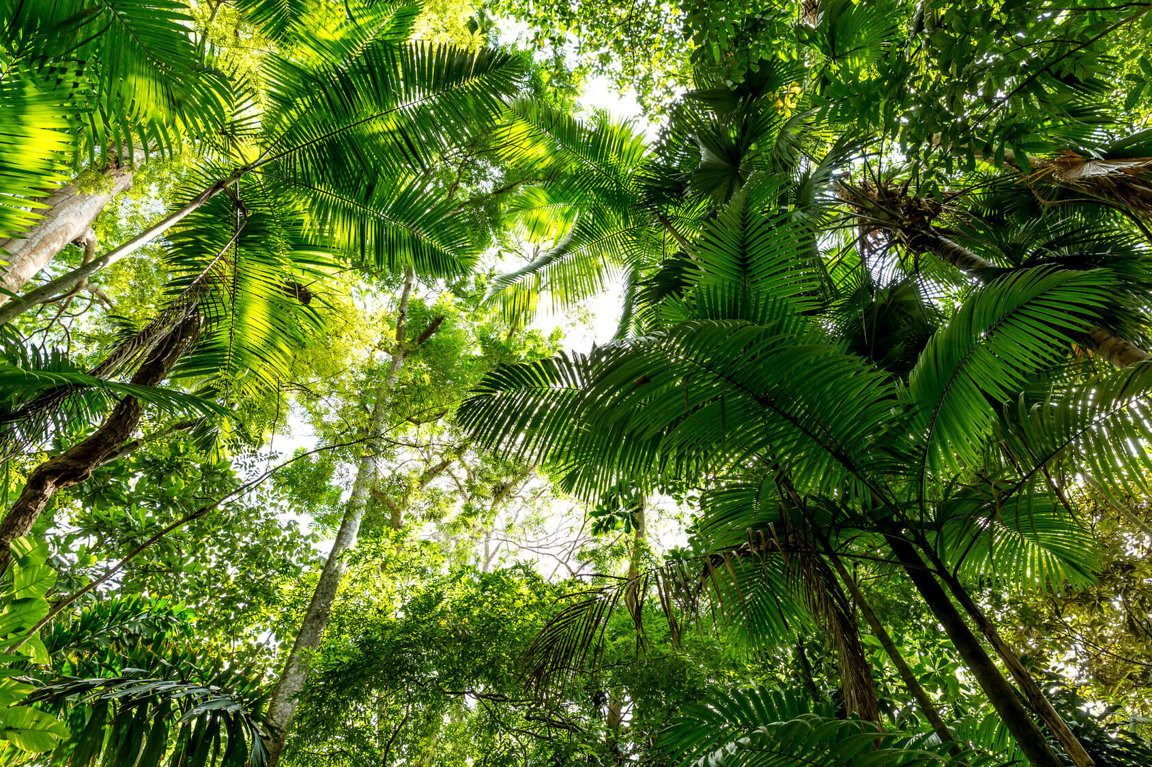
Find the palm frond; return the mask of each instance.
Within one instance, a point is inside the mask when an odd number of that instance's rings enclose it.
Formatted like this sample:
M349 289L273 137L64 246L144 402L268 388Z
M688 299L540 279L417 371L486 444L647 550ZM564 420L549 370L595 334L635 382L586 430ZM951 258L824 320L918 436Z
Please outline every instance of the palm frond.
M302 184L317 186L336 178L350 185L363 179L363 174L431 168L435 159L453 147L462 146L493 124L505 101L518 88L523 69L520 59L512 54L488 50L473 52L448 46L373 40L358 50L352 59L315 71L287 59L270 57L265 75L271 86L270 108L262 121L269 138L258 166Z
M183 135L205 136L225 122L231 98L227 78L211 67L192 37L192 26L186 3L175 0L107 0L95 5L75 0L48 0L42 3L18 3L8 31L14 47L27 58L27 67L50 85L59 103L70 105L61 115L77 139L76 149L94 159L97 153L115 147L117 158L132 158L134 150L170 152ZM70 82L56 77L60 71L76 71L78 78Z
M83 679L70 677L38 688L26 701L52 707L67 707L89 712L77 735L56 748L53 759L80 767L86 767L102 757L110 763L158 767L170 753L175 763L248 767L260 767L267 757L263 742L269 728L259 713L260 699L237 695L221 684L141 676ZM233 675L226 672L212 681L227 684Z
M1038 485L1044 486L1054 481L1064 482L1078 474L1083 474L1114 498L1146 491L1152 459L1148 450L1150 431L1147 395L1152 384L1152 365L1141 363L1128 368L1071 385L1057 383L1044 392L1038 401L1022 395L1005 412L997 434L1019 476L1015 492L1027 493Z
M967 488L937 503L935 522L938 532L937 546L949 566L973 581L981 579L1001 579L1007 583L1057 591L1065 586L1082 587L1092 584L1102 561L1102 551L1093 534L1072 517L1050 493L1016 493L1005 499L997 495L1004 487L992 484L983 487Z
M895 391L887 380L864 362L829 346L779 303L761 303L759 322L707 320L686 322L655 335L596 351L592 357L564 358L498 370L486 378L460 410L461 423L484 443L539 460L546 457L561 469L566 485L590 494L628 476L634 482L650 482L664 475L690 478L719 472L752 459L779 461L804 490L850 487L863 493L869 470L884 467L892 458L878 441L895 402ZM855 402L858 407L850 413L819 407L817 401Z
M478 248L486 244L475 236L476 229L466 213L446 201L442 190L423 184L406 184L390 179L386 184L377 179L360 181L350 188L337 182L311 187L286 179L271 178L271 182L283 184L286 192L299 198L306 214L305 225L315 241L348 255L357 263L368 265L379 271L401 271L410 265L420 274L431 276L452 276L464 272Z
M39 217L37 210L44 206L36 201L44 196L43 190L58 187L66 181L65 169L74 145L73 138L59 128L62 108L56 95L41 88L30 75L19 67L19 62L9 59L0 52L0 66L7 70L0 78L0 189L0 240L12 237L34 226Z
M701 292L738 288L747 295L746 303L752 305L755 296L769 296L786 303L797 313L810 312L820 308L821 266L815 252L814 232L788 214L768 215L752 210L745 194L736 194L717 217L704 226L692 249L692 257L686 264L684 279ZM728 318L734 319L741 315L729 313Z
M991 427L997 404L1014 400L1032 375L1060 360L1079 334L1087 330L1110 299L1107 272L1076 272L1040 267L1004 275L988 284L962 305L950 322L932 337L909 377L909 398L915 405L913 426L922 456L912 469L919 477L921 470L957 469L961 463L974 464Z
M810 704L797 696L764 689L726 691L686 706L682 715L659 735L658 745L675 759L675 764L696 767L720 766L785 767L801 764L824 767L851 765L920 767L969 764L990 765L992 760L970 753L949 753L948 744L930 743L921 735L882 731L874 725L857 719L834 719L829 711L813 712Z
M0 363L0 400L3 404L3 413L0 417L0 444L6 454L27 445L39 443L47 433L67 434L94 421L110 407L125 397L133 397L166 416L219 416L229 414L229 410L205 398L174 389L123 383L76 372L27 369ZM54 428L58 423L63 429Z

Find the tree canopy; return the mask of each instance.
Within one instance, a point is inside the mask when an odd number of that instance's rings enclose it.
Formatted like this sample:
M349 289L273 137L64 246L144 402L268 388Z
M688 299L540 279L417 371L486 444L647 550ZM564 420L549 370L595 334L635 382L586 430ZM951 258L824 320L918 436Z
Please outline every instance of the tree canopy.
M336 0L0 0L0 764L153 767L348 765L958 766L1139 767L1152 763L1152 503L1152 4L1061 0L831 0L643 3Z

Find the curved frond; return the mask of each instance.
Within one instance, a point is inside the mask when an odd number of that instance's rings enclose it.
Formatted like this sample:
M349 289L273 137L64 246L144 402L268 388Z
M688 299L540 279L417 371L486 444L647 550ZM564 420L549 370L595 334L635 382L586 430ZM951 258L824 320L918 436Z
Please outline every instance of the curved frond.
M75 765L89 765L102 756L111 764L135 764L141 767L159 767L170 754L175 763L257 767L264 764L267 756L263 742L269 727L258 712L261 701L240 696L217 684L142 676L122 676L109 678L80 679L69 678L40 687L28 698L28 702L52 706L82 707L90 713L76 737L57 746L56 757ZM227 682L232 675L226 671L216 681Z
M350 185L362 180L364 174L391 170L430 169L451 148L463 146L492 126L503 108L504 100L516 91L524 71L520 58L512 54L489 50L473 52L449 46L374 40L360 48L352 59L314 71L292 61L275 57L268 59L266 75L272 89L271 106L264 118L264 128L271 137L257 166L302 184L317 186L337 178Z
M759 323L710 320L684 323L656 335L599 350L590 358L564 358L498 370L484 380L460 410L461 423L486 444L538 460L546 458L562 469L567 484L588 495L628 477L634 482L651 482L661 476L700 478L752 459L778 461L803 489L851 487L857 494L876 481L870 471L888 470L889 455L879 442L896 398L890 382L862 361L828 346L778 304L766 304ZM854 402L854 410L837 411L817 403Z
M937 505L936 523L939 527L938 546L948 564L955 570L971 579L1002 579L1007 582L1056 591L1066 586L1081 587L1092 584L1102 561L1102 550L1091 532L1078 523L1050 494L1030 493L1016 494L1006 499L997 496L997 486L967 489Z
M0 52L0 65L8 69L0 79L0 201L0 242L34 226L40 217L37 211L45 205L36 201L45 195L43 190L56 188L67 180L64 170L74 145L73 138L60 129L61 109L56 95L41 88L27 72L22 70ZM0 260L6 255L0 250Z
M812 711L809 704L797 696L764 689L730 691L714 695L707 700L687 705L682 716L661 733L658 744L676 759L675 764L696 767L793 767L799 763L813 767L839 767L843 765L921 767L970 764L991 765L992 761L970 753L950 754L948 744L930 743L922 736L880 731L875 725L856 719L835 719L826 709L818 713Z
M1136 495L1146 491L1152 466L1152 457L1148 447L1152 438L1152 416L1149 412L1149 393L1152 389L1152 364L1145 362L1070 386L1060 385L1051 387L1038 402L1022 396L1005 413L997 433L1018 474L1017 492L1027 492L1038 484L1082 474L1115 498L1120 494Z
M997 404L1014 400L1034 373L1060 360L1080 333L1085 332L1110 300L1107 272L1077 272L1040 267L1014 272L994 280L965 302L946 326L933 335L909 377L908 395L914 406L913 429L921 451L921 459L911 468L918 477L922 470L954 469L974 462L991 428Z

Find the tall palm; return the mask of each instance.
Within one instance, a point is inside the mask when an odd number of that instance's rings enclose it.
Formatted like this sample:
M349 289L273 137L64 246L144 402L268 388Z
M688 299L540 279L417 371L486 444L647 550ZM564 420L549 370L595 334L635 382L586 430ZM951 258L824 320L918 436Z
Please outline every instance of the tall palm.
M1148 467L1143 401L1151 373L1144 364L1076 383L1059 374L1080 335L1100 321L1114 303L1114 275L1105 269L1077 269L1046 265L1011 270L969 294L918 350L906 379L851 351L826 285L837 277L810 256L815 230L801 212L780 212L753 187L733 197L720 217L708 224L678 269L679 285L650 307L657 321L646 335L579 355L493 373L462 411L462 419L479 439L531 459L550 461L573 490L591 495L622 481L653 489L675 482L714 487L705 498L699 525L703 551L728 551L784 525L802 531L823 556L879 556L899 565L936 616L1028 759L1037 764L1060 763L1018 698L951 600L957 597L1061 743L1081 763L1088 763L1074 738L1060 732L1058 717L1029 691L1025 672L962 586L966 575L980 573L1044 584L1092 577L1092 540L1062 505L1058 479L1073 466L1089 468L1103 485L1138 482Z
M335 253L355 265L393 271L408 268L429 276L457 275L466 267L472 246L468 207L451 203L429 186L440 160L467 141L482 136L518 83L522 67L516 55L492 51L468 52L446 46L429 46L405 41L417 9L371 3L326 30L300 21L285 34L284 53L267 57L264 76L269 85L259 112L238 86L216 145L170 214L129 241L0 308L3 321L59 294L162 234L168 233L173 283L168 304L154 320L127 337L93 373L98 377L131 374L135 385L153 386L171 374L191 376L205 393L234 396L238 387L273 384L291 361L289 325L316 327L316 313L303 305L307 292L294 287L314 281ZM97 432L34 470L23 493L0 526L0 545L26 533L57 490L81 480L128 438L140 419L140 405L131 397L120 403ZM56 391L38 403L42 409L56 406L66 392Z

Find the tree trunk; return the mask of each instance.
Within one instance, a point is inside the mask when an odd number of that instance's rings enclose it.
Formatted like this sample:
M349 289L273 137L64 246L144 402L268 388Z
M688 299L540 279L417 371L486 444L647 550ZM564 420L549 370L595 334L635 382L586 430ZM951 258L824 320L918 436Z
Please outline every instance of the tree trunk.
M65 185L44 200L49 209L35 227L18 238L0 240L0 257L8 263L0 281L0 286L4 291L17 292L38 273L69 243L80 240L111 199L132 186L134 174L132 168L118 168L104 172L107 188L89 193L81 192L72 184ZM9 300L7 293L0 293L0 306Z
M384 380L375 388L373 409L370 418L364 452L359 461L356 476L345 514L285 665L284 671L269 701L269 720L272 732L266 745L269 754L267 767L276 767L282 754L288 729L298 705L298 698L307 680L311 656L320 645L345 569L344 554L356 544L359 530L376 475L375 441L384 430L396 379L406 359L438 330L443 317L436 317L412 344L406 344L407 312L414 281L414 270L408 266L401 294L391 364Z
M56 492L85 480L124 444L132 435L140 420L142 407L137 398L129 396L124 398L94 433L69 449L36 467L30 474L18 499L0 523L0 573L10 564L10 545L14 539L27 535ZM131 383L144 386L153 386L163 381L194 337L199 324L199 315L194 313L168 332L151 350L132 378Z
M794 651L795 660L800 670L802 683L809 693L814 702L820 699L820 693L813 676L813 670L805 649L803 639L798 636Z
M1120 337L1098 328L1092 328L1083 344L1088 350L1119 368L1123 368L1149 359L1148 353Z
M633 514L633 531L632 544L626 576L627 580L625 603L630 613L634 615L642 608L639 597L639 585L637 581L640 574L641 560L647 544L646 498L641 496L639 505ZM613 742L617 743L620 737L623 723L624 692L621 688L611 690L606 720Z
M1036 767L1060 767L1061 763L1050 748L1043 735L1018 698L1016 692L1000 672L954 606L946 593L926 567L913 546L902 538L888 533L885 538L891 550L949 637L951 641L1028 760Z
M276 767L284 747L287 731L298 705L298 697L307 679L311 655L319 645L327 624L342 578L345 566L344 554L355 545L368 498L371 481L375 473L375 456L370 442L359 462L351 496L346 506L345 514L289 655L283 672L269 702L268 717L271 728L271 736L267 744L268 756L267 767ZM388 391L382 383L377 389L371 424L372 434L380 434L387 410Z
M996 628L955 577L950 574L942 562L934 561L934 565L941 571L943 580L957 601L965 610L995 650L1030 704L1063 747L1078 767L1094 767L1094 762L1083 746L1053 707L1041 688L1020 660L1018 655L1000 635Z
M873 634L878 639L908 690L942 742L954 742L955 740L939 713L935 705L921 685L885 628L869 605L857 583L834 552L829 552L829 558L841 580L851 593L856 604Z
M14 300L0 306L0 325L7 323L24 312L49 301L80 286L90 276L129 255L161 235L239 179L243 173L236 172L204 190L189 202L139 234L112 250L67 273L60 276Z
M972 251L954 242L933 227L930 222L936 211L932 206L901 195L888 194L881 200L842 185L843 195L875 222L894 231L913 251L928 253L984 280L995 272L995 265ZM923 546L953 594L976 623L1001 658L1033 708L1060 742L1078 767L1091 767L1094 763L1078 740L1053 708L1038 685L963 588L928 546ZM1149 359L1150 355L1122 338L1103 329L1092 327L1080 341L1089 351L1120 369Z

